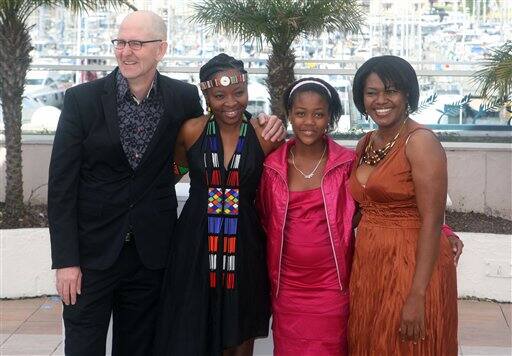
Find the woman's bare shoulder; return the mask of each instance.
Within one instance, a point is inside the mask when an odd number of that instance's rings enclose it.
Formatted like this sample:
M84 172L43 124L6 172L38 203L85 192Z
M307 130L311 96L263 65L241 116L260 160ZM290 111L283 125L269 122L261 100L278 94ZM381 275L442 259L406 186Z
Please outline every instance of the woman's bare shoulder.
M425 129L418 129L411 133L406 140L406 155L409 160L428 160L441 161L445 160L446 155L442 146L435 134L431 130Z
M187 149L198 139L205 127L208 121L208 117L204 115L196 118L192 118L184 121L182 125L178 136L178 140L184 143Z
M205 115L203 115L198 117L185 120L182 125L180 131L184 132L185 133L192 133L198 130L201 131L203 130L209 118Z

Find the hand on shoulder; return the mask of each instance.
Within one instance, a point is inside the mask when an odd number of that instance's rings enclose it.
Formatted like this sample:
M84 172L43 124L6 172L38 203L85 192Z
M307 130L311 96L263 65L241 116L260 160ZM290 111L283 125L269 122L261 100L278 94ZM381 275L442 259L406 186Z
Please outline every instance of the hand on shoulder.
M266 155L281 145L286 137L286 130L282 121L275 115L268 115L264 113L260 113L256 119L252 119L251 123L256 133L261 146L265 154Z
M260 113L257 118L258 128L256 128L261 130L260 134L266 141L275 142L279 142L283 141L286 137L286 129L283 122L275 115L268 115L265 113Z

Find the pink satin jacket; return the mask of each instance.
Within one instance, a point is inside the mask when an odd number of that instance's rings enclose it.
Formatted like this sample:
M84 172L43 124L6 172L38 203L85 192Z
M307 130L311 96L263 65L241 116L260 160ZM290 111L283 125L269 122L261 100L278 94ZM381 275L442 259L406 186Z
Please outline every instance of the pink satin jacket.
M355 158L355 151L343 147L334 142L331 138L327 136L327 160L321 182L321 197L327 218L330 240L335 261L340 289L344 291L348 289L351 265L354 247L354 238L352 226L352 219L357 207L348 190L348 181ZM257 205L262 225L267 235L267 261L273 296L277 296L279 292L279 286L286 214L288 209L289 193L287 181L287 160L290 147L294 144L294 140L290 140L268 156L265 161L257 198Z

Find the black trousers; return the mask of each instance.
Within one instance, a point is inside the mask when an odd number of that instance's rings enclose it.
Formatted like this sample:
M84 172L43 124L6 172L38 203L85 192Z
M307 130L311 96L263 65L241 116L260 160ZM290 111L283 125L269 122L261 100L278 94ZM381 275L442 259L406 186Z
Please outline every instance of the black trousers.
M150 270L144 267L140 260L134 242L125 244L115 264L107 270L98 270L82 269L82 294L78 296L76 305L64 306L63 315L65 330L65 355L72 356L104 356L106 352L106 338L111 314L113 318L113 335L112 356L141 356L151 354L159 298L164 270Z

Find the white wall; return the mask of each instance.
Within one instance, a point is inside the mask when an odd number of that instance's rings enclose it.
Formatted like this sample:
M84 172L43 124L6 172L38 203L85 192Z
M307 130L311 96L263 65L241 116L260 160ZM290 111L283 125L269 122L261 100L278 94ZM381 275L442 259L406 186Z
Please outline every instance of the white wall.
M467 212L472 211L512 219L512 146L508 144L478 143L451 143L443 143L447 154L448 166L448 190L453 203L450 209L457 211Z
M53 141L46 139L22 145L22 166L24 196L27 201L32 194L31 202L46 202L47 198L47 191L48 173L52 144ZM5 201L5 145L3 141L0 144L0 201Z
M512 301L512 235L499 235L479 233L458 233L464 244L463 255L461 256L457 270L458 274L458 293L460 297L469 297L488 298L508 302Z
M26 229L0 230L0 298L14 298L38 296L47 294L49 295L56 294L54 279L54 274L51 270L51 262L49 232L47 228L38 228L36 229Z
M465 212L474 211L512 219L512 148L510 144L476 143L467 143L451 142L443 144L447 153L448 163L448 190L453 203L450 209ZM51 136L43 139L35 139L23 145L23 170L25 199L29 198L33 189L32 202L46 202L47 192L48 169L52 142ZM0 201L4 201L5 193L5 148L0 140ZM354 147L357 141L338 141L348 147Z
M36 229L0 230L0 298L17 298L38 296L48 294L56 294L54 283L54 273L51 269L50 247L48 229ZM487 298L505 302L511 302L512 281L511 274L511 236L474 233L458 233L465 245L458 269L458 292L460 297L468 297Z

